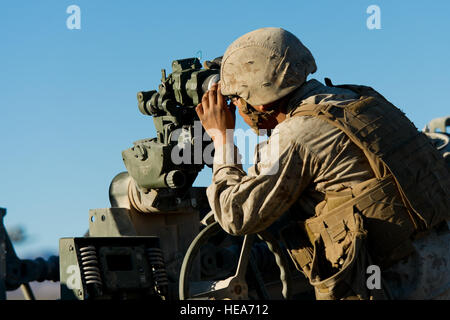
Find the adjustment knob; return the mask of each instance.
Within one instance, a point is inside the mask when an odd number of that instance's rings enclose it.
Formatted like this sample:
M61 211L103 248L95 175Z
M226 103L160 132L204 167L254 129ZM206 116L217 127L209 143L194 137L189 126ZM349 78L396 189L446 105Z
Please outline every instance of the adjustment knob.
M182 171L178 170L173 170L168 173L165 178L167 186L170 188L180 188L184 186L186 181L185 175Z

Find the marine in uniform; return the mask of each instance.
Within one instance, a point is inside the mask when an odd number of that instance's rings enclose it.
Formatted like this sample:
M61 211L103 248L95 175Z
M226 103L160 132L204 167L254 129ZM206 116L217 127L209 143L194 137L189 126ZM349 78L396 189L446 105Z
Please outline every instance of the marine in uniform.
M241 36L228 47L220 63L220 83L207 92L196 109L202 124L214 141L215 151L212 183L207 190L208 199L216 220L226 232L237 235L256 233L283 219L280 235L296 267L308 277L318 299L450 299L450 237L448 229L450 202L450 171L442 156L423 133L419 132L403 112L370 87L355 85L335 85L328 79L323 83L307 77L318 69L312 54L292 33L280 28L262 28ZM235 127L234 107L258 135L262 129L268 130L270 137L256 149L257 162L246 174L238 160L238 151L229 134ZM368 288L366 270L369 265L378 265L382 273L382 288ZM227 105L227 96L233 104Z

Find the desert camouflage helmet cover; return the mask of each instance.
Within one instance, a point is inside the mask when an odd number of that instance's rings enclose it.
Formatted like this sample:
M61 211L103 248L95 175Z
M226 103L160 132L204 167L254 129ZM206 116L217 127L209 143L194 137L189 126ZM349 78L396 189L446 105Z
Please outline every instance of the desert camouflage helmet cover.
M281 28L261 28L248 33L235 40L227 49L223 57L221 68L221 90L223 95L236 95L242 98L252 105L258 105L267 104L283 97L302 85L306 80L308 74L315 72L317 68L312 54L300 41L295 35Z

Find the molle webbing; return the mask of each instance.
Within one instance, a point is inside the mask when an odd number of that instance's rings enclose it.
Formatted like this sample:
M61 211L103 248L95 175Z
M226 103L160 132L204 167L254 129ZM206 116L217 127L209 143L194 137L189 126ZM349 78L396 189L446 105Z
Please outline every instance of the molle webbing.
M347 230L351 230L351 223L355 211L365 217L364 227L368 234L368 247L374 260L379 265L386 267L398 260L411 254L413 250L410 237L414 232L414 227L410 220L406 209L402 203L393 175L388 175L382 179L373 178L356 185L351 188L336 192L327 192L324 201L316 207L317 212L315 217L307 219L305 223L305 229L311 242L320 235L325 247L325 252L327 259L335 268L340 259L345 256L347 245L345 241Z
M382 178L391 172L394 177L398 188L402 196L405 205L409 210L413 224L419 232L433 227L443 220L449 218L450 210L450 174L442 157L429 141L427 137L416 128L403 112L390 103L382 96L371 88L363 86L344 85L338 87L349 89L361 95L360 99L346 105L318 104L301 104L291 112L289 116L315 116L328 122L342 130L365 154L377 178Z

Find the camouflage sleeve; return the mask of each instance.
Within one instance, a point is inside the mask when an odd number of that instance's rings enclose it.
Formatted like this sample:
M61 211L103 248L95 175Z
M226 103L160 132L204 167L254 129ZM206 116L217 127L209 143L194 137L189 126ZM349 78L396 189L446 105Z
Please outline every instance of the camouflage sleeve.
M241 164L237 163L232 155L238 151L234 145L224 145L221 150L216 150L213 171L213 180L207 191L209 203L215 215L215 218L226 232L238 235L258 232L267 228L293 204L311 180L311 169L312 155L290 139L274 132L266 145L265 150L261 150L261 160L249 170L248 176L244 171Z

